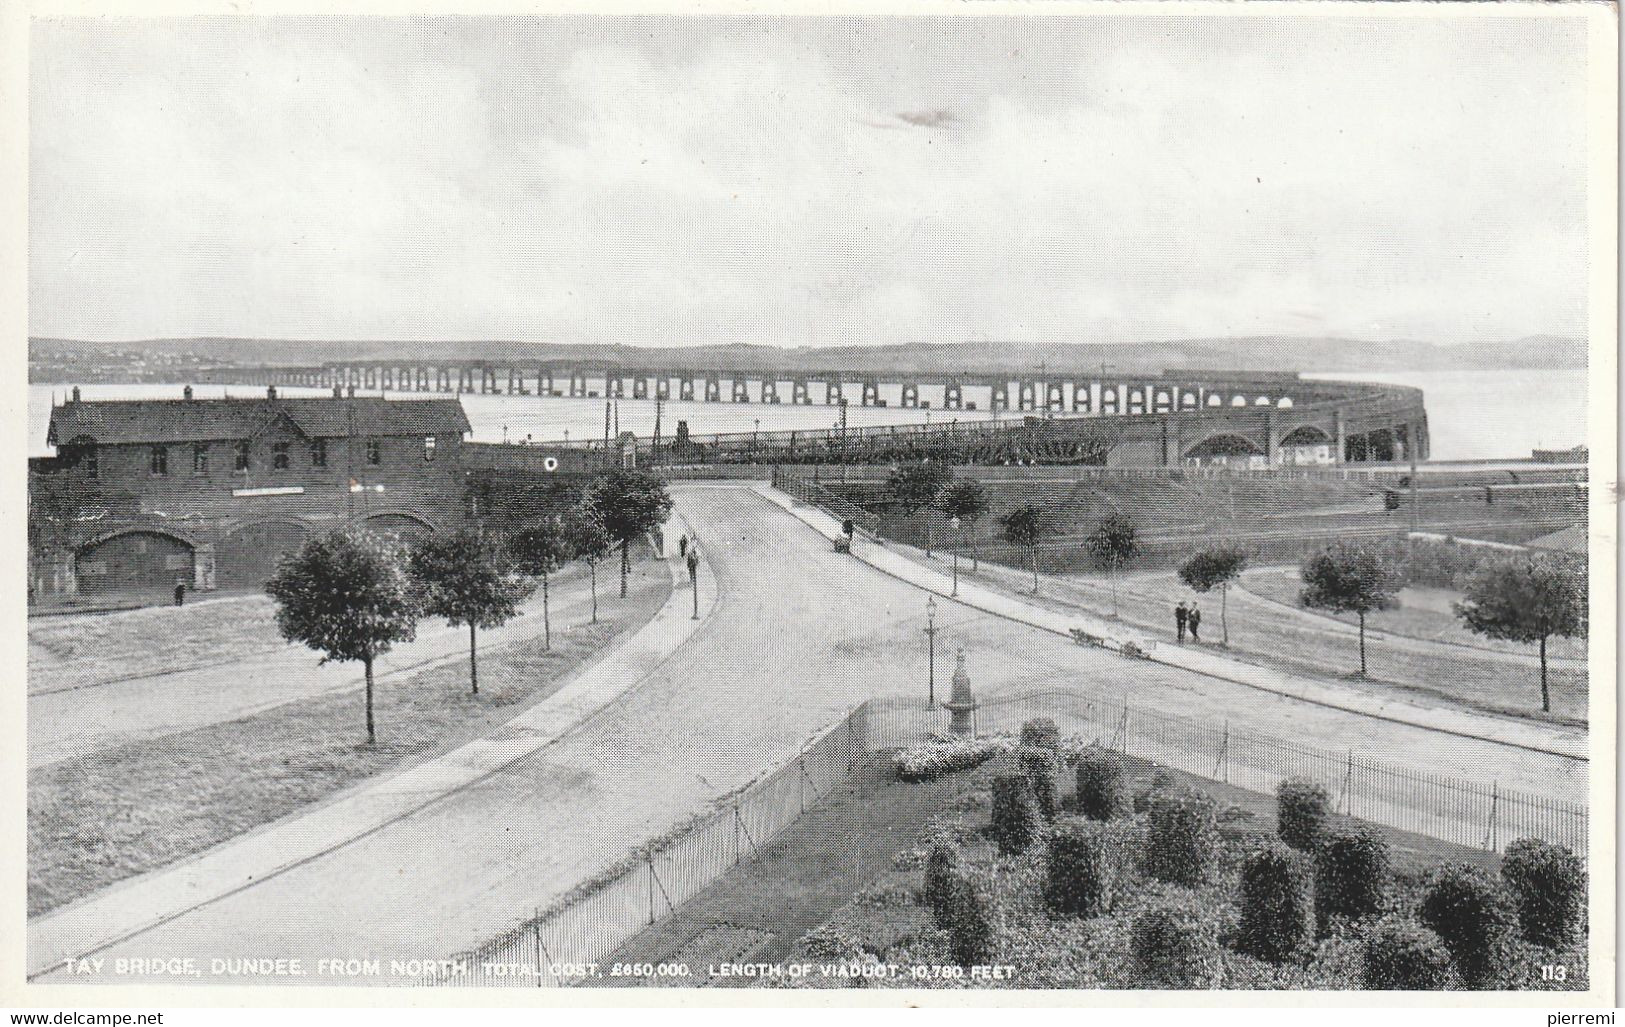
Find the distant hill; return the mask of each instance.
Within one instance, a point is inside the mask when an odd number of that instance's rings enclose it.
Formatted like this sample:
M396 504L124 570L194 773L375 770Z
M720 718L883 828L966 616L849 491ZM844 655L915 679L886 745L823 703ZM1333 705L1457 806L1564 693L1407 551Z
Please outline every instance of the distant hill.
M676 368L716 366L789 371L837 367L854 371L980 370L1044 366L1061 373L1098 369L1103 362L1116 372L1183 368L1330 373L1514 369L1585 369L1588 361L1586 341L1569 337L1537 336L1508 341L1453 346L1405 339L1377 342L1321 337L1256 337L1171 340L1139 344L1041 344L1010 341L834 347L694 346L672 348L495 341L284 340L278 339L202 338L98 342L50 338L30 338L30 380L39 382L90 381L136 376L151 380L174 380L197 368L252 365L302 365L342 359L581 359L633 365L657 363Z

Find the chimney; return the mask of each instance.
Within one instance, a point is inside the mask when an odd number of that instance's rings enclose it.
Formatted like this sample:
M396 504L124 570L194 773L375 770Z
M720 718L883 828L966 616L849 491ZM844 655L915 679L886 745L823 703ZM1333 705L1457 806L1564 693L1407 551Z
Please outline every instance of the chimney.
M74 386L71 391L71 398L70 402L77 403L81 401L81 394L80 387Z
M267 388L267 398L274 401L277 397L277 393L275 385L269 385Z
M192 385L186 385L183 389L183 399L187 401L193 400L194 396L194 391Z

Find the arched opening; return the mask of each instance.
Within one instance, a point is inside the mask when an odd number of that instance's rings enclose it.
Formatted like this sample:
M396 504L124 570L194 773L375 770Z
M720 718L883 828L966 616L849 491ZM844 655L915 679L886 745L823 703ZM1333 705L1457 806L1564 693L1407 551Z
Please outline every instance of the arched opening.
M1254 404L1256 406L1262 406L1266 407L1272 405L1271 400L1266 396L1260 396L1255 399Z
M194 579L194 548L182 538L154 531L137 530L117 534L93 542L81 549L75 556L75 575L80 593L101 596L120 594L149 598L156 594L169 594L179 580L190 588Z
M1223 406L1223 399L1218 393L1208 395L1206 402L1206 406L1215 408Z
M435 529L432 524L423 519L411 514L396 512L386 512L365 517L364 523L366 528L377 533L390 536L409 544L433 533Z
M1231 404L1232 407L1244 407L1248 405L1247 402L1246 397L1239 395L1232 397Z
M1303 425L1282 436L1278 449L1279 462L1285 465L1319 465L1335 463L1334 442L1327 432L1314 425Z
M1294 405L1293 400L1289 397L1281 397L1276 403L1276 407L1280 409L1291 409Z
M1185 451L1184 461L1199 466L1251 466L1264 460L1263 449L1244 436L1230 433L1222 433L1208 437Z
M270 521L240 527L224 537L217 552L216 569L219 587L227 589L257 588L269 579L282 559L301 548L311 533L306 525L292 521Z

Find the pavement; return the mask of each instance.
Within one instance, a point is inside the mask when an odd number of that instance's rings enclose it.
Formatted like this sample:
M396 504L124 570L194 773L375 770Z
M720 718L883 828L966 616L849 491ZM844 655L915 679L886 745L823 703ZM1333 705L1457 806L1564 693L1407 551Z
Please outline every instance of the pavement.
M959 603L1070 638L1077 629L1116 647L1127 641L1140 646L1150 661L1327 707L1379 719L1584 762L1589 760L1589 744L1584 731L1499 716L1387 698L1231 659L1210 650L1168 644L1122 622L1109 620L1080 610L1057 611L1025 601L1013 595L961 578L956 598ZM855 546L854 556L878 570L947 599L954 589L952 576L901 554L901 546L872 538ZM832 516L764 485L758 487L761 494L832 540L840 533L840 523Z
M183 864L132 879L28 922L27 968L36 980L153 983L411 984L422 978L409 964L394 971L390 960L437 959L478 946L756 778L866 698L927 692L926 594L907 564L873 566L833 551L834 523L746 484L674 484L678 515L696 530L707 565L701 572L703 620L690 620L688 588L679 588L655 620L574 682L492 736L412 770L361 785L324 807L265 827ZM938 601L937 663L945 689L952 649L964 649L978 695L987 698L1057 687L1181 716L1228 720L1312 746L1357 751L1445 777L1497 777L1505 787L1583 802L1588 791L1585 763L1315 703L1169 663L1134 661L1060 636L1072 623L1037 626L1034 612L1000 604L991 592L976 604ZM323 975L319 959L380 959L376 976ZM302 974L244 975L266 958L301 961ZM168 963L120 974L118 959L194 960ZM62 960L80 956L103 961L72 968ZM941 576L917 579L934 590Z

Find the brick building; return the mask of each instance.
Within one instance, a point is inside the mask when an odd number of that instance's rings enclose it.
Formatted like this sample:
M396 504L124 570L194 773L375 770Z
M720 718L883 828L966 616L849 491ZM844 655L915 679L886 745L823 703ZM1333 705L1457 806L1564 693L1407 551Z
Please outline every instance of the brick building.
M30 463L31 596L130 595L172 590L178 580L197 590L258 588L281 556L314 535L351 522L409 537L458 524L464 519L462 448L470 424L456 399L394 400L372 397L279 398L272 387L264 397L197 400L187 388L182 399L84 402L77 395L52 411L48 438L58 455Z

